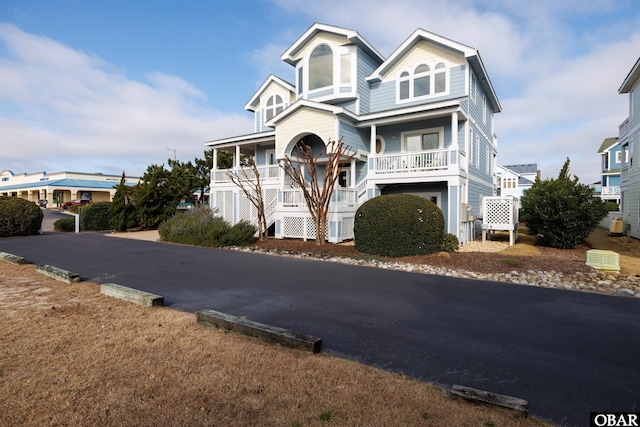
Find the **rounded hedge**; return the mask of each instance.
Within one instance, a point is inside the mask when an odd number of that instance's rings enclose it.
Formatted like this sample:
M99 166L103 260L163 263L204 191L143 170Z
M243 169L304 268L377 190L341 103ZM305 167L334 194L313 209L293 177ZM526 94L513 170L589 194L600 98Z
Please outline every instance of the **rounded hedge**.
M98 202L96 203L91 203L83 206L79 206L80 218L80 226L82 231L98 231L111 230L110 219L111 217L109 208L112 202Z
M63 218L59 219L54 222L54 231L69 232L74 232L75 230L75 218L71 217L67 218Z
M407 194L379 196L366 202L357 210L354 222L354 236L356 249L363 253L395 257L418 255L422 255L440 251L444 233L444 217L442 212L435 203L423 197Z
M43 211L34 203L27 200L15 197L0 196L0 237L20 236L35 235L39 233L43 218Z

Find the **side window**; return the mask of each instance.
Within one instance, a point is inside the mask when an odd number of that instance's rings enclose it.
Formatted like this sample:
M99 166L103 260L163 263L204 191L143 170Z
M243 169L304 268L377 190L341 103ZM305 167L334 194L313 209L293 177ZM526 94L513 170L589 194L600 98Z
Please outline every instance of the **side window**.
M269 149L271 150L266 150L265 154L266 160L266 164L269 165L275 165L278 163L277 162L274 149Z
M476 79L475 75L471 69L470 71L470 95L471 99L474 103L476 102L476 98L477 88Z
M430 68L426 65L423 64L418 66L415 70L414 75L414 91L413 96L416 97L425 96L430 94Z
M434 85L434 93L442 93L446 91L446 68L444 63L438 63L435 68Z
M401 73L399 81L399 99L404 100L409 98L410 96L410 76L408 72L405 71Z

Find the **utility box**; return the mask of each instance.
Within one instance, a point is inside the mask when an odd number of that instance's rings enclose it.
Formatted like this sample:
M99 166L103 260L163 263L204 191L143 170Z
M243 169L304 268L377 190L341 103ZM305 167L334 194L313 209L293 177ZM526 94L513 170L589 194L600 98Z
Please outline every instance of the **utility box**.
M611 222L610 229L611 230L609 230L611 234L617 234L622 235L624 230L624 223L622 218L614 218Z
M513 245L517 239L517 230L519 223L517 198L510 196L504 197L484 197L482 201L484 214L482 228L483 244L486 240L486 233L489 231L509 231L510 235L510 245Z

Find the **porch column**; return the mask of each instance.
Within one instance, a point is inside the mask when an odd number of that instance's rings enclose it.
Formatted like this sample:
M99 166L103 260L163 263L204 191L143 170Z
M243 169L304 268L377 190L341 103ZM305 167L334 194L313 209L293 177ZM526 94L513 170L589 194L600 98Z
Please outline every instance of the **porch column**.
M356 162L355 158L351 158L350 181L350 188L354 189L355 187L356 189Z
M370 154L375 156L376 152L376 139L377 129L376 125L371 125L370 142Z
M211 170L212 171L211 176L211 182L215 182L215 172L217 169L217 168L218 149L214 148L212 154L213 162Z
M457 149L458 147L458 113L457 111L452 113L451 120L451 124L452 132L451 130L452 137L452 141L451 145L452 149Z
M240 145L236 145L235 150L235 156L234 161L235 165L234 166L236 169L240 167Z

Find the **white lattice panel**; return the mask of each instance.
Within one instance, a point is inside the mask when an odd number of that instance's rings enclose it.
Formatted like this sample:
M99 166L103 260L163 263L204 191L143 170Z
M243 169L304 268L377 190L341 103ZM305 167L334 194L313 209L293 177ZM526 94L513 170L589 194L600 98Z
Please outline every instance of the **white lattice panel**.
M513 198L502 198L486 197L484 200L484 213L483 224L489 226L493 225L498 226L513 225L515 220L513 213L515 204Z
M233 191L227 190L229 191L224 191L224 199L222 212L223 214L223 218L227 221L233 223Z
M344 240L349 239L353 239L354 237L354 219L352 218L343 218L342 223L342 239Z
M304 235L305 219L301 217L283 217L283 236L293 238L301 238L305 237Z
M311 239L315 239L316 237L315 223L309 218L306 222L306 236ZM328 223L327 226L328 228Z
M252 209L253 205L243 192L242 194L239 194L238 221L243 220L247 221L252 222Z

